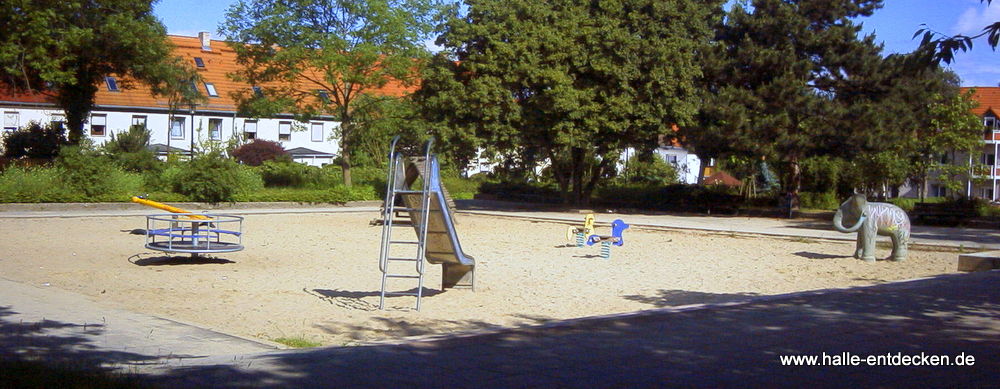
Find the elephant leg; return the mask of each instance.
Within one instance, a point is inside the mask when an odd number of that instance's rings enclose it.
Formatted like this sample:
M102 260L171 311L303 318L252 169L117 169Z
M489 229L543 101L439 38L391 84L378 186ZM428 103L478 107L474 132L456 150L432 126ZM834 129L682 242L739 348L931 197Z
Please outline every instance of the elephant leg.
M856 243L856 249L854 253L853 257L859 259L862 257L863 251L863 237L864 231L859 231L857 236Z
M906 258L908 251L908 234L901 230L892 234L893 246L893 250L892 254L890 258L893 261L902 261Z
M859 242L861 245L862 252L861 259L867 262L875 262L875 256L876 230L873 226L866 226L862 229L863 233L859 234Z

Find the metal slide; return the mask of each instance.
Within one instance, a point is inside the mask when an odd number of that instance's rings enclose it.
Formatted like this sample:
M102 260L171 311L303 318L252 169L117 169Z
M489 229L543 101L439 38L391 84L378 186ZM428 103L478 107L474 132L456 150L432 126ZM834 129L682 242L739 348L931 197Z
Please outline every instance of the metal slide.
M398 136L391 142L386 196L383 211L383 231L379 265L382 272L382 285L379 308L384 309L385 296L416 296L416 309L419 310L423 289L424 261L443 266L442 288L465 287L472 288L474 277L474 259L462 251L454 226L452 210L449 206L449 197L441 184L438 161L431 153L432 139L426 143L424 157L405 159L401 153L395 151ZM417 285L414 291L387 292L388 279L417 279ZM413 226L417 240L413 241L393 239L393 227ZM391 262L415 262L414 272L388 271ZM412 247L417 250L413 256L393 256L391 248L395 245ZM418 178L423 178L420 189L411 189ZM409 220L397 220L396 217L406 217L402 214L407 212Z

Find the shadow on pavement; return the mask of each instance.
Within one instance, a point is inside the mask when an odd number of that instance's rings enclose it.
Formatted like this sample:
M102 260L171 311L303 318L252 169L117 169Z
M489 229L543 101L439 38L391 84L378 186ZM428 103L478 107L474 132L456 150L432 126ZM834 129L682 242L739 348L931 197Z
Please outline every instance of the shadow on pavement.
M191 355L146 355L134 352L110 350L98 346L94 342L105 335L105 325L98 323L72 323L56 321L46 319L29 322L21 320L13 321L7 318L19 313L6 306L0 306L0 359L40 361L49 364L68 364L82 368L103 369L128 364L144 364L159 361L166 357L173 358L195 358ZM0 388L5 386L0 381Z
M777 298L759 298L740 305L687 310L649 311L614 317L560 321L538 326L509 329L483 335L396 344L323 348L243 356L239 361L231 357L209 363L163 369L152 381L167 386L283 387L500 387L523 386L541 387L760 386L802 386L841 387L860 384L867 386L975 387L996 385L995 375L1000 363L1000 305L996 287L1000 272L940 276L923 280L855 289L790 295ZM780 355L839 356L846 352L866 359L868 355L922 355L972 356L976 360L973 366L926 366L889 366L782 366ZM683 291L665 290L655 296L632 296L656 304L670 305L665 299L688 295L693 300L698 295ZM426 332L415 323L390 322L402 337ZM472 329L476 322L456 321L456 325ZM718 295L720 300L750 296ZM351 331L351 328L329 328L333 331Z

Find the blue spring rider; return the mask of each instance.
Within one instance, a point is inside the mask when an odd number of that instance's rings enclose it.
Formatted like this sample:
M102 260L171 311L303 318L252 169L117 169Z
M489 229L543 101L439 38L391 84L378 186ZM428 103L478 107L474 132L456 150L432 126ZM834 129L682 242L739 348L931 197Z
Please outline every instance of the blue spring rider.
M596 243L601 243L601 257L608 260L610 257L611 245L622 246L624 242L622 235L624 230L629 228L629 225L620 219L617 219L612 222L612 235L590 235L587 240L586 245L591 246Z

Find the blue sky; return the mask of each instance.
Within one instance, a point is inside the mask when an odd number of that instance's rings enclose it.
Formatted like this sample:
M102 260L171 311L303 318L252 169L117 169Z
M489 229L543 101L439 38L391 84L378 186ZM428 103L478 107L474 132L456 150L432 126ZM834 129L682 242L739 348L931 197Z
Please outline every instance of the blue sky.
M915 31L921 28L921 24L944 34L976 34L986 25L1000 20L1000 2L989 7L976 0L885 0L883 8L870 17L861 19L866 33L874 33L879 41L884 43L886 53L905 53L913 50L920 41L911 39ZM196 36L199 31L210 31L216 38L218 25L224 19L225 11L232 2L225 0L161 0L155 7L155 13L165 25L170 34ZM994 52L983 39L975 42L971 52L957 54L955 62L950 66L962 79L962 86L1000 86L1000 52Z

